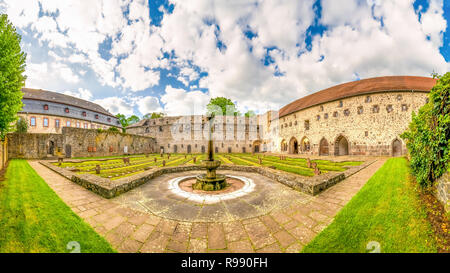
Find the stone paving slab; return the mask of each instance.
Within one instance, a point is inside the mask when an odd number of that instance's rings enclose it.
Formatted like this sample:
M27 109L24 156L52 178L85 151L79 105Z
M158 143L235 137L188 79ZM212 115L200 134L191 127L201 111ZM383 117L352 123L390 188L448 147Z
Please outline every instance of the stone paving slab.
M164 211L168 215L175 213L169 207L160 206L160 211L151 212L144 204L155 204L149 201L160 197L162 193L156 190L161 188L147 182L148 188L136 189L113 199L105 199L45 167L36 161L27 161L69 207L103 236L120 252L232 252L236 253L265 252L298 252L332 221L336 214L359 190L366 182L385 162L386 158L379 158L376 162L316 196L310 196L293 190L281 184L270 184L270 180L264 186L266 195L262 200L279 200L278 206L269 207L263 202L256 202L251 205L259 212L253 215L242 208L242 213L237 205L233 210L233 202L225 203L223 207L230 212L234 211L236 217L227 218L225 222L212 218L207 221L193 221L188 214L184 220L175 220L165 217ZM182 206L174 209L183 211ZM281 195L278 191L287 191ZM174 200L174 205L181 201ZM234 201L244 202L245 201L236 199ZM245 218L247 212L250 216Z

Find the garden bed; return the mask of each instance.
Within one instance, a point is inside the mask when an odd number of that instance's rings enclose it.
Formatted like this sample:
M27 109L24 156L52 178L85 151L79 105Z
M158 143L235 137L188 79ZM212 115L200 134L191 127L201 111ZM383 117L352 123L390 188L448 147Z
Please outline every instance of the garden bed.
M110 177L112 173L106 169L107 178L99 175L93 174L92 165L97 164L93 161L77 162L85 164L82 166L78 165L77 168L87 168L80 172L75 172L68 167L73 161L63 163L60 168L57 162L53 161L41 161L40 163L76 183L106 198L112 198L148 182L154 178L167 173L174 173L204 169L200 162L203 155L198 156L194 165L193 158L183 155L176 155L170 156L170 161L167 161L165 166L162 166L160 155L153 155L148 157L149 162L141 162L137 160L147 160L140 158L133 160L130 157L130 166L122 166L110 169L114 171L137 167L146 168L135 173L131 171L124 173L123 171L120 176ZM299 175L293 172L291 173L275 168L271 164L258 164L248 155L217 155L225 163L229 163L220 166L219 171L228 170L258 173L271 179L286 185L294 189L308 194L315 195L328 188L369 165L375 161L368 161L361 164L351 164L347 168L338 169L344 171L324 171L321 175L305 176ZM293 169L306 169L302 165L297 167L293 164L289 162L285 163ZM246 165L228 164L238 159L247 164ZM117 163L105 161L103 167L112 166ZM329 166L334 165L330 161Z

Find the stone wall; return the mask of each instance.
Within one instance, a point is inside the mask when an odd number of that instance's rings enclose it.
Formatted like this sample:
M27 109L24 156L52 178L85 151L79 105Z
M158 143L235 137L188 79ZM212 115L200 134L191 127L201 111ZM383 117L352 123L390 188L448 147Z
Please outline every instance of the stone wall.
M63 156L68 158L73 157L106 156L129 154L134 154L151 153L156 152L154 138L142 136L111 132L92 129L74 128L64 127L61 134L36 134L28 133L24 134L16 133L9 134L8 152L10 158L42 159L50 157Z
M9 139L5 138L5 141L0 141L0 170L1 170L5 167L8 160L8 147L7 142L8 144L8 140Z
M144 120L127 128L128 133L148 136L156 138L158 151L163 150L167 153L202 153L206 152L208 146L209 126L206 116L196 115L191 116L178 116ZM265 144L265 139L269 137L268 132L264 130L269 127L272 112L268 112L262 115L258 115L251 117L217 116L214 120L214 130L213 137L215 145L214 150L218 153L244 153L268 151Z
M438 200L441 201L444 206L445 210L450 213L450 172L449 174L448 172L443 175L435 182L436 186L436 188L435 195Z
M417 112L419 108L425 104L428 96L425 92L412 92L393 92L369 94L351 97L314 106L282 117L278 120L280 133L274 144L274 152L295 153L295 142L299 154L312 155L339 155L339 152L346 152L339 148L340 141L344 139L348 143L347 148L350 155L398 156L406 154L406 145L399 136L409 125L413 111ZM304 148L304 143L309 143L309 150ZM394 154L394 143L398 152ZM282 149L281 143L285 143L285 149ZM328 147L325 149L320 147Z
M55 156L58 151L62 151L63 144L62 141L62 134L43 134L21 133L12 133L8 135L8 152L9 158L41 159L46 158L49 153L50 146L54 147Z

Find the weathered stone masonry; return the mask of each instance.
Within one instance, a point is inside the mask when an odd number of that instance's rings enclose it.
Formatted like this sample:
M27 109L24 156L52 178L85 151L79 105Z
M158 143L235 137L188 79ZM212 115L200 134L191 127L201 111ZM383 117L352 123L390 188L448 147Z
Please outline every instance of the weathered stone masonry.
M89 129L62 127L62 134L36 134L38 133L26 134L15 133L7 135L9 139L8 146L8 153L10 158L16 158L39 159L60 155L66 157L76 157L105 156L129 154L155 153L155 142L154 138L142 136L104 131L99 131L96 129Z

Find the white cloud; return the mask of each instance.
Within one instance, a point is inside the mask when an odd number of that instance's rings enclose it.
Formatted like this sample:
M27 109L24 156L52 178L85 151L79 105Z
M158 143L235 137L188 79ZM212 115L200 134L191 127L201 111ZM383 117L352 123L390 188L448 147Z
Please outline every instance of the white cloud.
M196 114L194 115L204 114L206 110L206 106L209 102L210 96L200 91L188 91L167 86L165 90L165 94L161 98L161 100L164 104L164 112L170 115L189 115Z
M8 19L12 21L15 26L20 28L24 28L36 21L37 21L39 14L39 2L34 0L22 0L19 5L17 0L3 0L7 10Z
M158 84L160 75L158 71L153 71L145 67L141 64L140 60L137 55L132 55L127 58L121 61L117 68L117 70L120 74L123 80L123 86L130 89L132 91L139 91L152 86Z
M139 112L143 115L154 112L160 112L163 110L160 105L158 98L150 96L146 96L148 97L139 98L141 99L135 101L138 107Z
M46 88L46 83L71 84L80 84L84 77L94 75L99 84L114 87L117 97L119 92L140 91L160 84L160 68L180 72L170 77L179 81L186 87L199 79L199 84L189 89L208 88L208 93L178 89L167 86L159 102L156 97L144 97L132 94L129 98L109 97L104 103L117 102L121 111L133 112L129 109L135 107L141 112L160 107L160 102L164 104L164 110L171 114L192 113L189 103L197 104L195 112L203 111L210 97L225 96L235 101L242 112L249 109L261 112L269 108L275 109L300 97L327 87L354 79L355 74L362 78L387 75L417 75L428 76L434 71L441 73L447 71L450 67L438 50L443 44L443 36L447 23L443 15L443 0L430 0L428 10L420 16L414 11L413 0L396 1L362 0L321 0L322 11L319 23L328 26L323 34L312 37L312 45L307 49L305 44L306 32L314 21L313 0L300 1L282 0L191 0L169 0L175 6L172 13L165 12L160 27L150 25L148 1L106 0L89 2L48 0L32 1L5 0L4 5L12 22L29 37L35 37L39 44L34 49L47 43L51 50L48 54L52 60L41 64L29 63L27 83ZM110 58L103 59L98 50L104 41L111 42ZM264 59L268 50L273 63L264 66ZM38 17L40 3L44 12L50 12L51 16ZM244 34L248 30L256 34L251 40ZM170 59L164 58L164 52L174 56Z
M127 116L135 114L134 113L133 108L133 104L127 101L123 98L120 98L115 96L113 97L106 97L108 98L94 100L93 102L98 104L109 111L110 112L115 115L119 113Z
M56 83L60 83L61 88L57 89L65 89L66 84L74 84L79 82L80 80L79 76L74 73L70 67L65 64L60 62L48 63L45 62L41 63L34 63L27 61L26 70L25 75L27 75L26 86L32 88L49 89L50 83L52 87Z
M79 98L89 101L93 98L93 94L88 89L78 88L78 90L74 92L75 91L67 91L63 92L64 94Z
M73 72L71 68L65 64L61 63L55 63L53 64L52 65L52 69L65 81L69 83L76 83L80 81L80 78L74 73Z

